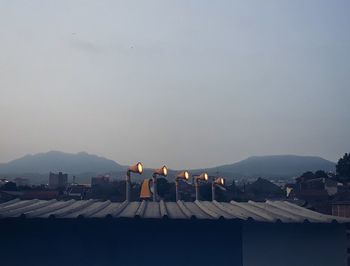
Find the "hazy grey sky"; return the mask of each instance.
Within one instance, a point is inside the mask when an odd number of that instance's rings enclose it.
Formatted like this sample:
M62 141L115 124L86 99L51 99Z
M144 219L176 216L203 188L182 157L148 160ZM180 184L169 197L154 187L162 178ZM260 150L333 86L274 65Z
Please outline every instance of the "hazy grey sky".
M280 1L106 1L28 1L0 0L0 162L5 162L25 154L58 150L69 152L87 151L113 159L122 164L143 161L146 166L153 167L166 163L173 168L186 168L212 166L236 161L251 155L276 154L299 154L316 155L335 160L350 149L350 1L308 1L300 0Z

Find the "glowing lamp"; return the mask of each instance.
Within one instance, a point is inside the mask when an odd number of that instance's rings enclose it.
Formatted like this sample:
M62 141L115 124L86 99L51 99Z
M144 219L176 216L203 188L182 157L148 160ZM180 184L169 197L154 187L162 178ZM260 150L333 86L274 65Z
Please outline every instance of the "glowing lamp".
M214 181L215 184L218 185L224 186L225 184L225 179L221 177L217 177Z
M138 163L129 167L126 174L126 201L130 201L131 193L131 173L133 173L142 174L143 170L143 166L142 163L138 162Z
M180 173L179 173L176 178L179 179L181 179L187 181L189 180L189 176L190 176L188 171L184 171Z
M196 178L200 180L207 182L205 181L208 181L209 177L207 173L203 173Z
M216 195L216 187L221 188L219 189L225 190L224 186L225 184L225 179L221 177L217 177L213 180L212 185L212 201L215 201Z
M129 171L133 173L135 173L142 174L143 170L143 166L142 163L138 162L138 163L134 165L129 167Z
M168 170L166 166L164 166L160 168L154 170L154 175L160 175L166 177L168 173Z
M176 196L176 201L179 201L180 200L179 187L179 180L182 180L187 182L188 181L190 176L188 171L184 171L180 173L176 176L175 180Z

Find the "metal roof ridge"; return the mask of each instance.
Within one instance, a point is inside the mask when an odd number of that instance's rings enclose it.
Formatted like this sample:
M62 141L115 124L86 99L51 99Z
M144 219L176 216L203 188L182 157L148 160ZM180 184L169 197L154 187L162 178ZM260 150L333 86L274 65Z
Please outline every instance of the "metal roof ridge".
M30 211L34 211L38 209L43 208L50 205L51 204L57 202L56 198L51 200L47 201L39 201L21 208L18 208L13 210L9 210L6 212L1 214L8 216L13 217L14 217ZM36 204L38 205L35 205ZM36 206L33 206L34 205Z
M106 200L108 201L103 201L100 206L98 206L91 210L80 215L78 216L84 217L88 217L92 216L100 211L101 211L112 203L111 202L110 200Z
M164 218L181 219L191 219L191 218L215 220L222 217L229 220L234 219L246 221L250 219L260 222L272 222L281 221L287 223L301 223L305 222L318 223L350 223L350 218L332 216L319 213L286 201L272 200L267 200L264 202L257 202L251 201L243 203L232 201L230 203L214 201L202 201L186 202L182 201L172 202L167 202L162 199L158 202L149 202L145 201L114 203L109 200L105 201L97 201L93 199L87 200L80 200L58 201L56 199L48 200L20 200L18 199L7 202L5 206L0 204L0 218L17 218L21 217L36 218L45 218L54 217L67 219L70 218L89 217L93 218L108 216L118 218L143 218L160 219Z
M17 202L12 204L5 207L0 210L0 213L5 213L9 210L14 210L25 207L38 202L40 200L36 199L31 200L19 201ZM16 204L18 205L13 206L11 205Z
M270 215L265 213L262 213L257 211L253 208L252 208L245 206L244 205L234 201L230 201L230 205L231 204L238 207L242 208L252 213L269 221L273 221L274 222L278 219L276 219Z
M231 219L235 219L248 220L243 217L244 216L238 215L240 216L239 218L237 214L234 215L229 208L228 208L219 202L215 200L211 202L213 203L213 204L222 211L226 213L230 216L233 218Z
M25 213L24 214L25 216L32 217L39 217L52 212L62 209L74 203L76 201L72 199L73 200L65 201L57 206L56 205L53 209L43 210L36 210ZM56 203L61 203L61 201L57 201L45 207L47 207Z
M291 217L285 214L276 212L277 211L272 210L258 204L260 203L256 202L250 200L249 199L248 204L254 205L253 206L266 212L268 213L266 214L272 213L274 215L282 217L287 220L291 222L297 221L301 219L297 217ZM261 203L264 204L266 203ZM295 216L294 213L293 215Z
M112 213L112 217L117 218L126 207L127 207L130 202L126 200L127 201L122 202L117 208L114 213L113 215Z
M195 217L188 208L187 208L182 200L180 200L176 202L178 206L185 216L189 219Z
M142 218L144 215L145 211L147 207L147 201L143 200L136 211L135 216L136 217Z
M267 204L282 210L286 212L291 213L291 214L299 217L311 222L314 222L325 221L320 218L322 217L316 217L312 215L307 214L301 214L295 211L294 211L290 208L288 208L284 206L282 206L273 201L267 200L266 203ZM305 209L304 207L303 209Z
M350 219L349 219L342 217L338 217L327 215L310 210L306 208L301 207L295 204L291 203L287 201L284 201L280 203L286 204L291 207L300 210L302 210L305 214L310 215L314 215L320 219L324 218L325 219L329 222L331 222L335 220L340 222L344 222L349 223L350 221Z
M95 202L96 201L92 199L88 199L90 200L82 201L84 202L80 205L71 209L69 209L60 213L59 210L57 214L54 213L50 215L56 218L61 218L65 216L69 215L73 213L81 210L89 206ZM80 201L76 201L74 203L78 202ZM73 204L67 206L67 207L72 205Z
M213 211L209 209L200 202L201 201L196 200L195 203L201 210L210 216L216 219L218 219L222 217L224 217L220 215Z
M332 221L332 219L331 219L325 215L318 212L316 212L306 208L298 206L298 205L285 201L283 201L283 204L285 204L295 209L297 209L303 211L306 215L311 216L316 216L318 218L328 218L327 220Z
M161 215L164 219L164 217L168 217L168 212L164 201L162 199L159 204L160 212Z
M14 199L0 204L0 208L8 206L18 202L19 201L21 200L18 198L16 198Z

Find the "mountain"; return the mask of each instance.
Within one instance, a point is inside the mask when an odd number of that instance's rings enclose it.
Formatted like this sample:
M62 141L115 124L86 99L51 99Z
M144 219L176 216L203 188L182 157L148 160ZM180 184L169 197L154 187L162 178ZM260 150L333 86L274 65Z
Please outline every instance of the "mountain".
M124 178L127 167L119 164L112 160L83 152L73 154L56 151L52 151L45 153L41 153L33 155L27 155L23 157L4 164L0 164L0 177L5 176L11 178L19 176L29 178L33 183L43 182L47 182L49 172L57 172L61 171L76 176L78 182L90 183L90 177L102 174L110 174L115 178ZM214 168L192 170L191 173L198 173L206 171L211 175L215 175L218 171L220 175L228 179L237 178L255 178L260 177L268 179L275 178L289 178L297 176L307 171L312 171L323 170L327 172L335 170L335 163L331 162L319 157L288 155L277 155L273 156L254 156L233 164L219 166ZM139 182L152 176L152 169L144 169L143 175L132 175L132 181ZM178 171L169 170L168 180L173 182L173 178Z
M327 172L335 170L335 163L324 159L320 157L310 156L284 155L273 155L271 156L254 156L233 164L219 166L214 168L204 169L209 173L214 173L218 171L220 174L225 175L241 177L253 177L274 178L278 177L287 178L298 176L307 171L312 171L323 170Z
M28 155L5 164L0 164L0 174L22 174L26 173L45 174L47 175L50 171L55 172L60 172L58 171L66 172L70 174L91 173L97 173L102 174L108 172L116 171L117 172L126 169L112 160L83 152L73 154L56 151L51 151L46 153L41 153L33 155Z

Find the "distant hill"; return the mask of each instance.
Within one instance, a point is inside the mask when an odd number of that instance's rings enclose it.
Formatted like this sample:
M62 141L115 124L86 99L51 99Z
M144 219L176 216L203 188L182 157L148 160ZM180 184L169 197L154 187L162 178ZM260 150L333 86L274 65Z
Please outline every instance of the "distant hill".
M19 176L29 178L33 183L42 182L47 182L49 171L56 172L61 171L77 177L77 181L86 183L90 182L90 177L102 174L110 174L115 178L124 178L127 166L123 166L112 160L83 152L73 154L56 151L52 151L45 153L41 153L33 155L28 155L12 161L8 163L0 164L0 177L5 176L11 178ZM211 175L215 175L217 171L223 176L229 179L236 178L255 178L260 177L268 179L275 178L289 178L300 175L307 171L314 171L319 170L330 171L334 171L336 164L319 157L287 155L277 155L275 156L255 156L230 165L225 165L207 169L201 169L191 170L191 173L198 173L206 171ZM132 181L139 182L146 178L152 177L152 169L144 169L144 175L133 175ZM173 182L173 178L177 171L169 170L168 180Z
M323 170L327 172L335 170L335 163L324 159L320 157L310 156L284 155L275 155L271 156L254 156L233 164L220 166L213 168L205 169L210 173L214 173L218 170L220 174L239 177L255 177L272 178L281 177L288 178L298 176L307 171L312 171Z
M58 151L51 151L46 153L41 153L33 155L28 155L5 164L0 164L0 173L3 174L25 174L23 173L47 174L51 171L56 172L62 171L71 174L90 173L102 173L114 171L121 171L126 168L111 160L83 152L75 154L66 153Z

